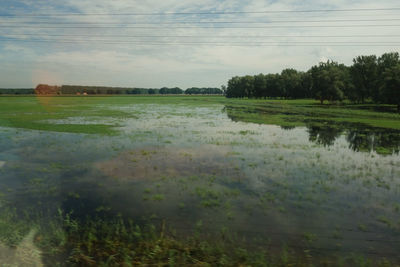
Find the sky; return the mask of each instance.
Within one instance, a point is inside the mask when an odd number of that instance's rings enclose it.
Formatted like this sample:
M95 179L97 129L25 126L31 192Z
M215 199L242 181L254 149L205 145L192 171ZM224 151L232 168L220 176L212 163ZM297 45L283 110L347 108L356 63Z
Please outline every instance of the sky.
M294 68L304 72L321 61L331 60L350 65L354 57L361 55L380 55L386 52L400 52L400 5L397 0L378 1L354 0L319 1L311 0L300 1L278 0L267 1L255 0L82 0L45 1L40 0L2 0L0 4L0 88L31 88L40 83L55 85L94 85L149 88L178 87L185 89L191 87L221 87L233 76L252 75L263 73L277 73L286 68Z

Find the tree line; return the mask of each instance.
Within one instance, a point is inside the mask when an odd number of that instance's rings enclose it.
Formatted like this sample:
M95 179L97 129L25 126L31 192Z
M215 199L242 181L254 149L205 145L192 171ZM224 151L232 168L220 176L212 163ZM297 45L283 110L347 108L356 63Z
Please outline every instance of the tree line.
M333 102L347 99L356 103L364 103L371 100L375 103L396 104L400 113L400 61L398 52L384 53L379 58L375 55L363 56L359 56L353 59L353 64L349 66L332 61L322 62L317 65L311 67L308 71L302 72L291 68L282 70L281 73L269 74L248 75L240 77L237 76L230 79L226 89L226 97L231 98L283 98L287 99L310 98L318 99L323 104L325 100Z
M25 95L34 94L34 89L26 88L15 88L11 89L5 88L0 88L0 96L1 94L8 95Z
M94 86L67 85L63 85L61 88L61 94L66 95L77 94L77 93L81 94L85 93L89 95L103 95L110 94L108 95L135 94L182 94L183 90L177 87L173 88L169 88L165 87L161 88L132 88L116 87Z
M171 94L178 95L182 94L193 95L222 95L223 91L218 88L202 88L194 87L184 90L178 87L170 88L165 87L159 88L134 88L114 87L92 86L68 85L64 85L60 87L60 92L57 94L64 95L74 95L78 94L99 95L152 95L159 94L164 95ZM0 95L24 95L35 94L35 89L14 89L0 88Z
M211 95L219 95L223 94L223 91L219 88L203 88L193 87L185 90L185 94L189 94L190 95L194 94Z
M61 88L61 94L74 94L79 93L81 94L86 93L90 95L101 94L139 94L144 95L148 94L150 95L159 94L163 95L170 94L206 94L223 94L222 90L218 88L196 88L194 87L184 90L178 87L170 88L165 87L159 88L131 88L113 87L91 86L67 85L63 85Z
M184 90L178 87L170 88L165 87L159 88L131 88L111 87L89 86L67 85L63 85L61 88L61 94L74 94L78 93L97 94L145 94L153 95L156 94L163 94L161 95L170 94L217 94L223 94L222 90L218 88L200 88L194 87Z

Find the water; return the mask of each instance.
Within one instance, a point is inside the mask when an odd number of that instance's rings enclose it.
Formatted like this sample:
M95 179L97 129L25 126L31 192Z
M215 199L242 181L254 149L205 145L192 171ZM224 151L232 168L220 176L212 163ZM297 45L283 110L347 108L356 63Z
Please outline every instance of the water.
M398 133L376 129L362 129L355 126L282 128L274 125L262 125L232 120L223 105L214 105L197 107L182 105L135 104L119 106L98 106L99 109L115 109L135 114L137 118L76 117L52 123L94 123L111 124L117 120L119 135L109 136L46 132L0 128L0 208L16 207L18 214L30 213L47 220L57 216L59 208L71 213L74 218L83 219L89 216L112 217L118 214L144 224L149 222L159 225L163 220L181 236L196 232L208 239L226 233L248 247L260 246L274 250L286 245L299 250L309 249L314 256L347 255L353 253L371 257L385 257L399 263L400 235L400 162Z

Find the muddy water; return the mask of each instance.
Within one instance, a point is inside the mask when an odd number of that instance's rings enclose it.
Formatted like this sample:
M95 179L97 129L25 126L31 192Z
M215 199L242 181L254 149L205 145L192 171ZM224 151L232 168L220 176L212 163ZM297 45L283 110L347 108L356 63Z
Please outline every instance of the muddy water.
M82 123L111 123L117 119L119 135L109 136L44 132L2 128L0 132L0 208L15 207L20 213L29 212L50 220L61 208L77 218L84 218L90 215L113 216L120 214L140 222L160 223L164 221L182 235L198 231L208 238L225 233L240 239L245 245L278 248L285 244L300 250L308 249L317 255L337 255L354 253L371 257L383 257L399 261L400 237L400 157L398 153L398 144L391 142L383 154L373 148L375 144L370 137L365 150L351 142L361 135L348 131L330 132L304 127L286 129L276 126L231 121L221 105L199 107L177 105L138 104L115 107L99 105L98 109L116 109L135 114L137 118L124 119L95 117L82 119ZM61 123L77 123L78 118L72 118Z

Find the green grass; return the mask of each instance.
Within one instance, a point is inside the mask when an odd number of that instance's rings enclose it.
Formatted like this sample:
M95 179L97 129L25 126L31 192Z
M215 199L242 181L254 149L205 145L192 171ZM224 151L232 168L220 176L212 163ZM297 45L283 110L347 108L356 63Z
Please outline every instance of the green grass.
M1 210L0 223L0 244L4 244L8 246L13 247L17 246L22 240L24 236L28 233L30 229L30 225L23 222L19 220L17 213L15 208L7 208Z
M328 258L320 257L312 257L309 250L296 251L284 245L282 249L271 250L267 247L255 246L249 249L243 248L242 240L238 240L225 229L221 231L221 236L211 241L202 237L201 228L201 222L197 222L198 233L189 235L185 238L175 238L174 230L163 221L159 227L152 224L139 225L118 215L111 219L93 218L87 218L83 221L75 219L59 210L59 218L41 226L35 238L35 244L43 250L42 258L47 266L272 266L339 266L341 262L345 262L345 266L397 266L384 259L373 261L362 256L350 256L345 258L337 257ZM316 234L304 233L303 238L309 245L316 240ZM364 265L365 261L371 265Z
M356 124L374 127L400 130L400 115L394 112L396 107L388 105L367 105L351 104L347 103L343 104L321 105L318 101L310 100L251 100L245 99L241 100L235 99L233 100L229 99L225 101L227 113L232 119L237 120L257 123L272 124L290 127L297 126L316 125L323 125L331 123L341 124L345 123L350 124ZM374 111L379 108L383 108L387 112Z
M338 105L320 105L318 101L312 100L265 100L243 99L229 99L219 96L119 96L97 97L78 97L74 96L68 97L22 97L2 96L0 100L0 126L46 131L93 134L117 134L117 122L112 125L104 124L57 124L47 123L46 120L53 119L63 119L77 117L102 117L110 119L138 118L141 114L130 114L126 112L113 109L120 106L136 104L167 104L195 106L205 106L224 105L228 116L235 120L257 123L272 124L288 127L311 125L324 125L328 123L343 124L341 123L364 125L366 126L400 130L400 115L393 112L378 112L373 110L379 107L375 105L352 105L347 103ZM394 106L384 105L386 111L396 110Z

